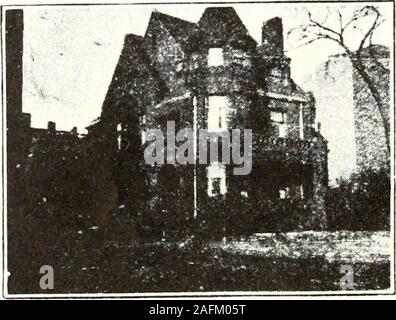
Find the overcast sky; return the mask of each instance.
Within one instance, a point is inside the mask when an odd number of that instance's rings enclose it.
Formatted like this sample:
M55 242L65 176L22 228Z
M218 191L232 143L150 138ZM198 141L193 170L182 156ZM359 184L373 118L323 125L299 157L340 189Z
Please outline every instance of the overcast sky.
M125 34L132 33L144 36L151 12L156 10L197 23L207 5L186 5L181 4L148 6L144 5L80 6L24 7L25 22L24 45L24 75L23 110L32 114L32 127L46 127L47 121L51 120L57 122L57 129L69 130L74 126L78 127L79 132L84 132L85 127L100 115L101 107L116 64L121 51ZM283 18L285 37L288 30L306 21L307 4L264 4L237 4L233 5L252 37L260 44L261 38L261 26L264 21L276 16ZM292 76L299 84L309 74L313 72L319 63L325 61L327 56L338 52L338 48L325 42L319 42L313 46L299 48L291 41L284 41L287 54L292 60ZM392 46L392 3L376 4L387 19L374 38L374 42ZM350 3L343 6L339 4L309 4L309 10L319 18L324 18L328 7L331 17L339 7L347 15L363 3L354 4Z

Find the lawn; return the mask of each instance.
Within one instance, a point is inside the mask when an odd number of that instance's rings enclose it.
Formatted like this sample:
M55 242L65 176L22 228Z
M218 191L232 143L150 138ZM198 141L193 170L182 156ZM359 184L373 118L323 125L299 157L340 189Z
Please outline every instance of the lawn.
M387 246L378 247L389 237L382 233L330 233L326 234L300 233L288 234L263 234L244 239L200 243L196 242L182 243L160 241L156 243L137 244L86 240L56 250L45 260L52 259L55 272L55 293L75 293L96 292L111 293L168 292L241 291L293 291L340 290L341 266L347 264L352 266L354 273L354 290L387 289L390 283L390 266ZM28 270L38 270L41 259L36 259L36 265L30 265L25 273L15 274L10 284L10 291L43 293L37 285L39 275Z

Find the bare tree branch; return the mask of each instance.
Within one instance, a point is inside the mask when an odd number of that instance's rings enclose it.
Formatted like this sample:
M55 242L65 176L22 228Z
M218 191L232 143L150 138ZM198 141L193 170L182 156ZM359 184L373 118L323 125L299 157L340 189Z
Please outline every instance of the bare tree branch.
M342 32L344 32L348 27L352 25L361 18L362 18L362 11L366 8L364 7L355 12L352 17L344 26Z
M357 55L360 55L361 51L363 48L365 43L368 38L375 30L377 26L377 24L380 18L380 14L376 7L370 6L368 6L365 15L366 15L370 14L367 12L370 10L375 13L376 16L374 21L372 25L363 37L360 43L359 47L357 51Z
M341 12L339 11L341 10L337 10L338 15L339 19L340 33L342 36L344 28L343 25L343 17Z
M313 25L317 26L319 28L324 30L337 36L338 37L340 37L340 33L333 30L316 21L312 18L312 14L310 12L308 13L309 19Z
M317 41L324 39L334 42L342 48L350 60L354 68L367 86L374 100L383 122L388 151L390 151L390 129L388 108L381 95L375 79L372 79L369 68L371 67L367 62L363 61L362 53L366 43L368 42L368 50L370 58L382 72L390 72L378 59L373 52L372 38L374 33L383 22L384 20L376 7L372 6L365 6L354 12L351 18L346 23L340 10L337 11L339 23L339 31L323 24L327 21L327 16L322 24L312 17L311 12L308 12L309 23L293 29L288 32L290 34L300 29L301 33L299 41L303 41L299 47L309 45ZM352 49L349 45L345 43L345 31L352 26L356 29L358 28L357 24L365 18L374 15L374 20L368 29L363 35L361 39L357 50Z

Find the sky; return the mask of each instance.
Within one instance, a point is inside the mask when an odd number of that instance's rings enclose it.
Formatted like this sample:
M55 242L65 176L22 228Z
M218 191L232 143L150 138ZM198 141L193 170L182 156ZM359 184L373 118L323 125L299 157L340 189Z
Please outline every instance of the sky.
M124 36L129 33L144 35L152 10L157 10L196 23L206 7L215 5L199 4L185 5L181 4L175 5L158 4L154 5L59 6L24 7L25 24L24 39L24 64L23 111L32 114L32 127L46 127L48 121L56 121L58 130L69 130L76 125L80 133L84 133L87 126L100 115L102 104L123 45ZM263 22L275 16L283 18L285 39L288 31L306 21L307 9L316 17L322 18L329 12L332 17L338 8L347 16L355 9L365 5L361 3L335 4L263 4L232 4L253 38L259 43L261 42L261 27ZM338 47L324 41L305 47L299 47L293 39L285 40L285 52L292 60L291 68L292 76L297 83L302 83L306 76L314 72L316 67L330 55L339 52ZM374 38L374 42L391 46L392 40L392 3L377 3L378 7L387 20L378 30ZM329 18L330 23L337 22Z

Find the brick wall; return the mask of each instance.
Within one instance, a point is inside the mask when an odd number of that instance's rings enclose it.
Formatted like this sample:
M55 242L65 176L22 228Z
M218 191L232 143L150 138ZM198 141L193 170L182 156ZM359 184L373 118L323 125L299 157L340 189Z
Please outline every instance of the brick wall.
M355 69L353 72L353 84L355 123L356 155L358 168L361 170L368 169L377 169L389 166L390 157L386 142L383 119L376 103L366 84ZM390 78L390 73L384 70L379 66L375 64L373 60L365 60L366 65L369 70L372 81L379 91L387 109L388 117L386 120L389 124L390 118L390 94L389 90ZM387 68L389 68L389 59L380 59L380 62Z

